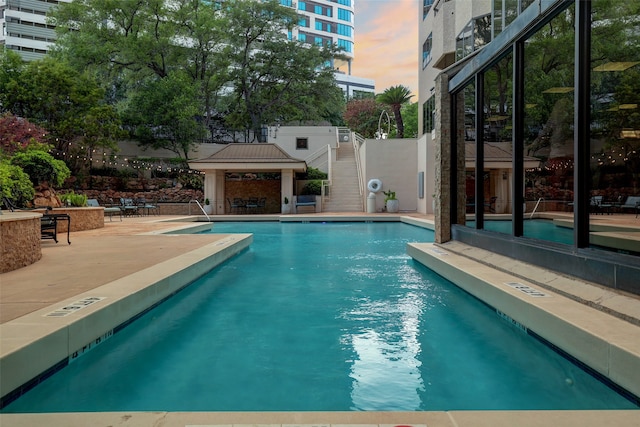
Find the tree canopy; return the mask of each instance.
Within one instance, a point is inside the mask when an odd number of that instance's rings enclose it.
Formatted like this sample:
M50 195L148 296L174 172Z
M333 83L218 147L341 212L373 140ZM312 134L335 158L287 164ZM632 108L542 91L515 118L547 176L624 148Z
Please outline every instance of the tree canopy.
M397 138L404 138L404 125L401 111L403 106L408 103L412 97L410 89L407 87L402 85L398 85L387 88L382 94L377 95L378 102L389 106L392 110L395 120L397 131Z
M222 8L211 2L184 0L166 2L162 0L115 2L100 0L83 0L60 4L50 13L59 36L54 55L66 59L77 68L87 69L100 78L112 105L117 105L128 128L144 145L167 148L186 158L191 147L212 131L219 116L224 115L227 125L259 135L261 126L275 122L314 121L341 115L342 95L327 64L339 52L332 46L316 46L289 39L288 35L298 19L294 10L281 6L277 0L258 2L250 0L226 1Z

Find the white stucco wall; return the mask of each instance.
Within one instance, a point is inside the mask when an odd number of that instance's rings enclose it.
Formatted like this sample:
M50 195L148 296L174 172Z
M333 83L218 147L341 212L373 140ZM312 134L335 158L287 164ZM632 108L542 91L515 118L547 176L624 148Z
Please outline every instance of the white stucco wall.
M338 128L333 126L270 126L268 132L267 142L277 144L293 157L298 159L305 160L309 166L328 172L328 158L326 154L327 146L337 147L338 135ZM308 145L308 149L297 149L296 144L296 138L307 138Z
M383 182L383 191L391 190L396 192L396 197L398 198L400 211L417 211L418 207L417 197L418 145L416 139L387 139L383 140L367 139L361 150L367 168L363 171L365 178L365 185L371 179L377 178ZM376 211L381 211L384 206L384 195L380 191L376 198Z

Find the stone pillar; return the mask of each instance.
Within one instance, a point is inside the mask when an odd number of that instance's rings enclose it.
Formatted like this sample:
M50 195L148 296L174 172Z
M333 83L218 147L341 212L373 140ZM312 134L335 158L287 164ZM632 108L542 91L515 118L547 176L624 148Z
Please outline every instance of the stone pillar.
M465 153L464 130L464 101L462 91L458 95L457 110L455 116L451 110L451 96L448 89L449 79L447 73L441 73L435 80L435 137L434 144L436 149L435 158L435 242L442 243L451 240L451 224L456 223L464 224L465 218ZM457 155L456 170L457 185L453 189L452 176L452 161L453 149ZM451 212L451 197L457 197L457 212ZM457 120L456 135L451 135L452 125L452 120L454 116Z

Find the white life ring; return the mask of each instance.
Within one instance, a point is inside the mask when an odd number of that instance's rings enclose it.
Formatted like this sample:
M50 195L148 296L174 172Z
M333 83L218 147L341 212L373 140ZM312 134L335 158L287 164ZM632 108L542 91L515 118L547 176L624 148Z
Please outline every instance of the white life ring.
M375 193L379 192L382 188L382 181L379 179L371 179L368 183L367 187L369 191Z

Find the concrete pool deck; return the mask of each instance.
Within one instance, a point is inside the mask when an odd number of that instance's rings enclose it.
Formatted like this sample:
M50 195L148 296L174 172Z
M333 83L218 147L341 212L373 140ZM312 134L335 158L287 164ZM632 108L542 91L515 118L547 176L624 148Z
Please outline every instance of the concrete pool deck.
M0 352L3 358L17 347L27 345L33 330L41 328L35 335L38 340L52 331L47 315L92 294L115 301L133 291L127 286L114 286L133 279L137 283L142 277L153 276L160 282L163 275L173 274L217 251L220 246L229 247L241 243L225 240L227 236L205 235L168 235L159 233L193 227L207 227L211 224L178 222L178 217L137 217L118 222L105 222L105 228L71 233L71 245L42 242L43 258L35 264L0 276ZM90 425L161 426L264 425L378 425L477 426L625 426L640 425L640 411L451 411L447 412L318 412L177 413L157 412L49 414L0 414L0 426L85 426ZM594 349L608 352L613 348L624 348L629 368L637 367L640 359L640 326L624 320L574 301L578 299L596 303L640 320L640 298L616 293L596 286L584 286L549 272L538 272L520 264L510 276L507 271L514 270L514 262L472 250L453 241L450 245L425 247L422 251L443 259L433 248L449 252L446 258L453 263L451 268L476 277L495 278L494 289L504 288L504 281L523 281L522 277L535 276L532 286L544 285L545 290L560 285L562 289L553 298L554 309L570 311L571 318L562 320L588 335L603 338ZM429 217L417 215L339 214L341 220L394 220L401 215L408 222L431 222ZM623 381L640 384L640 369L629 370L618 364ZM517 298L529 313L539 310L536 306L542 298ZM97 304L55 321L68 322L72 316L88 316L99 309ZM322 215L285 216L287 220L321 220ZM58 345L55 339L43 343L39 353L52 351ZM278 218L239 216L239 220L274 220ZM609 343L608 337L627 341L623 346ZM513 298L517 290L503 289L501 294ZM64 336L65 348L59 351L70 351L69 336ZM3 369L2 384L7 380ZM549 329L554 329L557 324L548 324ZM565 293L575 298L565 298Z

